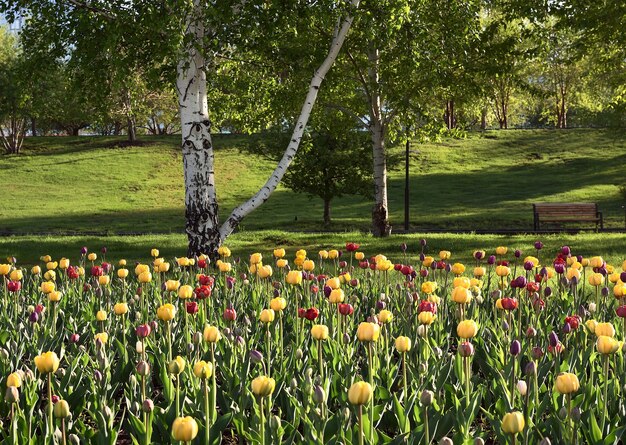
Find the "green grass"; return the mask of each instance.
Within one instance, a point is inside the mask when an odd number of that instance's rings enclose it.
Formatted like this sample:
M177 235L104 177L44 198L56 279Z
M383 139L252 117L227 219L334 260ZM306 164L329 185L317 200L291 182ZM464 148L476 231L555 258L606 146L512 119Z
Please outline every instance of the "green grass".
M538 238L546 245L540 255L542 259L553 258L561 245L570 245L574 254L586 256L601 255L610 263L619 266L626 257L626 237L620 234L605 234L587 233L574 235L562 234L537 236L529 235L426 234L394 235L388 238L374 238L370 235L359 232L331 233L292 233L276 230L241 232L230 237L227 243L231 248L234 256L246 259L251 252L260 252L269 257L275 247L285 247L290 261L295 255L295 251L300 248L308 249L311 258L316 258L318 249L341 248L349 241L360 243L362 251L369 255L384 253L392 260L401 261L400 243L407 243L413 261L419 252L421 238L427 239L426 253L436 255L441 250L451 250L452 260L471 264L472 252L477 249L483 249L492 254L499 245L507 246L512 250L518 248L526 255L535 255L534 243ZM49 254L56 258L64 256L76 260L79 256L80 248L86 246L92 251L99 252L104 245L108 250L107 259L114 260L124 258L131 262L149 260L151 247L158 247L161 255L169 258L186 255L186 240L184 234L165 235L121 236L98 237L90 236L17 236L0 238L0 263L8 256L15 256L20 264L35 264L41 255Z
M411 160L411 222L414 229L532 229L531 203L541 201L596 201L604 213L607 227L624 228L623 200L618 185L626 182L621 170L626 157L626 134L603 130L509 130L470 134L467 138L412 146L420 152ZM165 137L144 137L142 146L124 147L122 138L104 137L67 137L27 138L22 156L0 156L0 181L1 185L0 230L15 233L73 233L106 232L181 233L184 223L182 165L178 136ZM271 162L242 149L246 138L239 136L216 136L215 140L217 183L222 219L235 206L252 195L266 179L273 166ZM294 231L312 231L321 229L322 202L279 187L266 204L243 221L242 230L278 229ZM345 197L332 202L333 230L368 230L372 203L361 198ZM389 178L391 223L400 228L403 218L404 171L391 171Z

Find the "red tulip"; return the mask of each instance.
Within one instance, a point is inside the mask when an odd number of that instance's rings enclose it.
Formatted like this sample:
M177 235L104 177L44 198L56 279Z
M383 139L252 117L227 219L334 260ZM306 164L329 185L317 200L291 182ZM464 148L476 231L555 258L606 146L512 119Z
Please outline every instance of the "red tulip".
M203 286L207 286L211 288L213 287L214 282L214 278L210 276L204 275L200 275L198 279L199 279L199 284Z
M91 275L94 276L98 277L103 275L104 273L104 271L102 267L98 266L93 266L91 269Z
M313 307L306 310L305 318L310 321L312 321L316 319L319 315L319 310L316 308Z
M352 314L354 310L351 304L341 303L339 304L338 305L338 309L341 315L346 316L350 315Z
M211 288L207 285L201 285L194 290L195 297L200 300L207 298L211 296Z
M202 259L199 259L197 263L198 267L202 269L206 268L207 264L206 260Z
M619 317L624 318L626 318L626 305L622 305L624 306L621 306L616 309L616 313Z
M7 284L7 288L9 292L18 292L21 288L21 282L19 281L9 281Z
M235 321L237 317L237 315L235 309L231 308L227 308L224 310L223 317L226 321Z
M569 324L572 329L574 330L579 328L580 318L577 316L567 316L565 319L565 323Z
M151 332L151 327L147 324L143 324L145 325L141 325L136 328L136 333L139 338L145 338L149 336Z
M518 307L518 303L517 299L513 298L502 298L501 302L503 309L507 310L509 311L514 310Z
M349 252L353 252L359 249L360 245L355 243L349 242L347 243L346 244L346 250Z
M304 318L306 317L307 309L303 308L298 308L298 317L300 318Z
M192 315L197 313L199 309L198 303L194 301L190 302L187 302L186 305L186 309L187 313Z
M433 303L426 300L422 300L419 305L418 308L418 312L430 312L434 314L438 313L437 312L437 308L436 304Z

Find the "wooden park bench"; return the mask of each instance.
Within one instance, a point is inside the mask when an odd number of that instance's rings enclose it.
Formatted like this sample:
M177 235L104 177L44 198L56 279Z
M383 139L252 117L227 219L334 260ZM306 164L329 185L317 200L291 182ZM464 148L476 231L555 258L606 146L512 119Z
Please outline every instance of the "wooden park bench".
M565 222L574 223L595 222L597 231L598 227L603 230L603 213L599 211L596 203L533 203L534 223L534 230L539 230L541 223L563 223Z

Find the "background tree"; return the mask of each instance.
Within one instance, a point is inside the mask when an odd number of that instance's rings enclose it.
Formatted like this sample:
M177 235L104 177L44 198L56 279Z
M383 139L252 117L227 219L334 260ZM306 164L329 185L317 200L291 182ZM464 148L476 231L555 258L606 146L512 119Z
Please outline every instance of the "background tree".
M0 135L4 149L9 153L18 154L22 146L26 130L28 115L29 90L28 85L28 76L24 69L24 64L22 63L21 50L15 35L11 34L5 26L0 26Z

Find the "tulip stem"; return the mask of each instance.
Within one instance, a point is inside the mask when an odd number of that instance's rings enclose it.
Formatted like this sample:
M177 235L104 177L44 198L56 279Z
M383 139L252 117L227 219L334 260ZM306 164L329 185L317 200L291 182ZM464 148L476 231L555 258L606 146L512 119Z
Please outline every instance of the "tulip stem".
M179 394L180 390L180 375L179 373L176 377L175 375L176 381L175 395L176 413L176 418L180 417L180 402L179 404L180 398Z
M374 391L374 381L373 358L373 342L369 340L368 344L368 348L369 382L372 389L372 394ZM370 443L374 444L374 397L371 398L370 405L370 410L369 414L370 418Z
M607 401L609 374L609 354L604 354L604 392L603 404L604 404L603 410L603 414L601 426L601 430L602 434L604 434L606 422L606 418L608 415L608 399Z
M62 433L62 444L65 445L67 444L66 437L66 430L65 419L61 419Z
M48 417L49 429L50 437L53 438L54 428L53 414L52 393L52 373L49 371L48 376Z
M267 363L267 376L271 378L271 356L270 343L271 339L270 335L269 326L270 323L266 323L266 341Z
M362 412L363 408L362 405L359 405L358 412L359 433L359 445L363 445L364 443L363 423L362 418Z
M206 444L209 445L210 443L210 425L212 416L210 415L209 406L209 392L207 379L203 379L203 383L205 408L206 423L205 428L205 436ZM213 375L215 371L214 369Z
M217 371L215 360L215 343L211 343L211 358L213 370L211 380L211 393L212 397L211 410L211 422L215 421L217 416L216 409L216 369Z
M425 437L425 441L426 445L430 445L430 435L428 419L428 406L424 406L424 421Z
M403 352L402 367L403 376L404 390L404 396L408 401L408 387L407 380L406 359L406 352Z
M260 423L260 427L261 445L265 445L265 433L264 418L264 414L263 397L260 397L259 400Z
M571 394L568 393L566 396L567 408L567 418L566 418L568 430L570 431L570 437L572 441L573 444L574 442L574 431L572 423L571 414L571 407L572 403L571 398Z
M318 340L318 357L319 373L322 386L324 383L323 354L322 344L322 340Z

